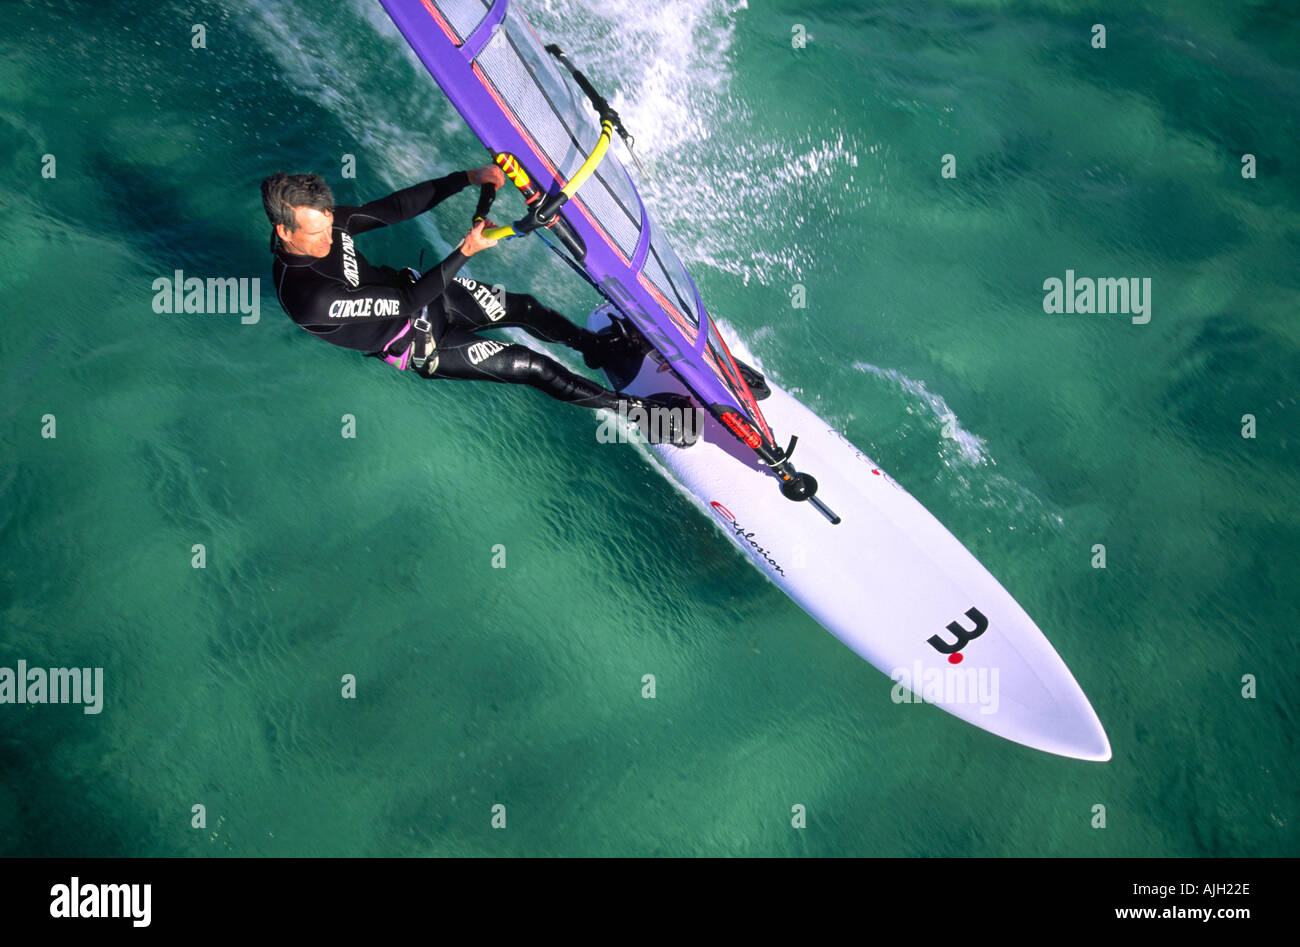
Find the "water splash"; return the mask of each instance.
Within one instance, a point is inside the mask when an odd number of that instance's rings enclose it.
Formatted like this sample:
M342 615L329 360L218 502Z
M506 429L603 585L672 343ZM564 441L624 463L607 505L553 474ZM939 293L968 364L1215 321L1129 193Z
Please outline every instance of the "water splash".
M957 421L956 416L942 396L930 392L922 381L912 379L895 369L884 369L861 361L851 363L855 370L890 381L914 397L930 410L939 421L946 425L952 424L952 439L959 449L960 458L971 466L995 463L989 455L985 441L973 433L961 427Z

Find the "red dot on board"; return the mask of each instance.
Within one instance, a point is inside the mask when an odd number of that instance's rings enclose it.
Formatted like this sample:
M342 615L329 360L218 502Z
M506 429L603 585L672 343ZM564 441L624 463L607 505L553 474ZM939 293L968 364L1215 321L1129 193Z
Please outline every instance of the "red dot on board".
M958 664L962 662L963 656L959 651L950 655L948 659L949 663L954 664Z

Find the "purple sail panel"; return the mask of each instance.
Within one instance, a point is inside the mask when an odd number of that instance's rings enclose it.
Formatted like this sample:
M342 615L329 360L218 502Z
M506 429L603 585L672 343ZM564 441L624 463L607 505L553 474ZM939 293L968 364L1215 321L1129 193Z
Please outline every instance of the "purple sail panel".
M391 18L467 124L491 153L512 153L544 191L556 192L583 163L600 136L599 121L584 95L547 52L526 19L505 0L380 0ZM644 332L704 405L716 415L738 413L769 447L775 443L771 432L704 307L691 279L646 209L624 166L608 152L594 173L562 209L563 216L588 247L582 266L604 295Z

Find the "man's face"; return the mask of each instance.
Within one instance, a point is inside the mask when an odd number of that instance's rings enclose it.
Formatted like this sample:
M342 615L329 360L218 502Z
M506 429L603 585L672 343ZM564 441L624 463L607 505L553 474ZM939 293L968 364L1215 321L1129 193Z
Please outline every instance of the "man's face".
M322 211L306 207L296 207L294 213L297 228L293 231L288 231L281 225L277 225L277 232L286 247L290 252L323 259L329 253L332 243L332 211Z

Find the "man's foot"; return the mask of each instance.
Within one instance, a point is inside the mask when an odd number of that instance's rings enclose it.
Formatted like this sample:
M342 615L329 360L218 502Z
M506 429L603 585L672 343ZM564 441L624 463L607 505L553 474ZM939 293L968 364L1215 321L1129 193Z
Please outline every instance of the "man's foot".
M586 367L594 369L602 369L635 359L645 352L645 344L626 330L620 320L616 319L596 333L589 333L587 344L581 349Z
M703 419L689 397L673 393L661 393L642 399L630 399L634 406L642 409L640 418L629 414L630 419L636 421L644 437L652 444L669 444L682 448L690 447L698 441Z
M756 401L760 401L770 396L771 392L763 376L756 370L736 357L735 360L742 378L750 389Z

